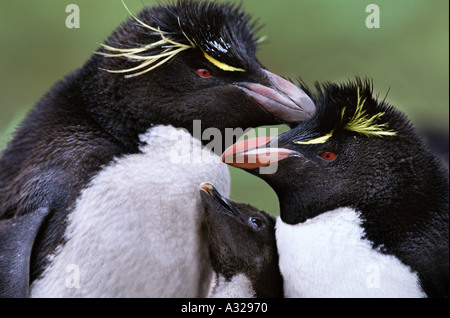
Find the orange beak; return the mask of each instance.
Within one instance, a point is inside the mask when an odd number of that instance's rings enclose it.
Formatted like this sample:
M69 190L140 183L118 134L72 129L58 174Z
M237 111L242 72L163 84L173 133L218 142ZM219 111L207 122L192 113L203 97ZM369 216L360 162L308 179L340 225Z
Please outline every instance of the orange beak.
M253 138L238 142L226 149L221 158L223 162L231 166L244 169L254 169L270 165L270 164L287 158L297 153L296 152L288 149L280 148L268 147L269 143L275 138L272 137L260 137L256 138Z

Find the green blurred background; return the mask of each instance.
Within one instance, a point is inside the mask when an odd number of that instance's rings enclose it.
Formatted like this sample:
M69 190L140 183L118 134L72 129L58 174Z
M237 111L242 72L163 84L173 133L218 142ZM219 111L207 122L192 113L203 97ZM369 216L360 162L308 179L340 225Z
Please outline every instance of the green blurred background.
M260 46L259 59L270 70L280 75L294 79L300 78L310 86L316 81L344 81L357 75L373 78L375 91L383 99L389 90L387 101L405 112L419 129L439 132L448 142L449 117L449 0L281 0L277 1L243 0L243 7L265 26L259 34L267 36L266 41ZM4 148L16 126L24 117L27 111L63 76L82 66L96 48L128 15L120 0L0 0L0 150ZM261 180L237 169L232 169L232 199L247 202L274 214L279 214L278 201L273 191ZM372 3L380 7L380 29L367 29L365 22L367 15L364 8ZM80 29L66 29L66 6L73 3L80 7ZM125 0L132 13L147 5L153 5L158 1L142 0Z

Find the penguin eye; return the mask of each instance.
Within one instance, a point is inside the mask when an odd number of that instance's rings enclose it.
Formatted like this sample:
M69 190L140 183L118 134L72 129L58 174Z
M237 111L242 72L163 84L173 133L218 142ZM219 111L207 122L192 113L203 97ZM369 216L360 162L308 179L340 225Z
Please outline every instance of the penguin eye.
M320 157L325 160L327 161L331 161L335 159L336 158L336 154L333 152L324 152L320 154Z
M196 71L199 76L205 78L211 77L212 76L210 71L206 69L199 69Z
M262 220L256 217L250 217L248 221L250 226L254 229L260 229L263 225L263 224Z

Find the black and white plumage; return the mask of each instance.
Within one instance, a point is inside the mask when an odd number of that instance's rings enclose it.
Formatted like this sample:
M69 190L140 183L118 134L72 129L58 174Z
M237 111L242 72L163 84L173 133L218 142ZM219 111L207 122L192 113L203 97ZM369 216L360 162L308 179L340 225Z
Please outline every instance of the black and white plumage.
M208 297L215 298L244 298L255 297L260 298L279 297L283 296L282 278L278 266L278 254L275 239L275 218L267 213L257 209L247 204L232 201L223 197L212 184L204 183L200 187L202 200L205 210L204 227L209 248L209 252L214 274Z
M204 164L188 161L192 152L205 153L200 141L192 138L194 120L201 120L202 129L215 127L224 135L224 129L304 120L314 112L314 105L304 92L263 68L255 56L257 44L254 34L255 25L241 8L228 4L186 0L145 9L122 24L81 68L57 83L28 114L0 159L0 294L7 297L54 296L201 296L209 282L210 271L197 220L201 206L197 185L206 180L213 181L226 196L229 190L228 170L217 160ZM71 269L79 269L79 288L69 288L66 283ZM174 157L176 162L185 164L172 165Z
M283 276L286 296L333 297L441 297L449 295L449 191L448 171L439 159L430 151L405 116L387 103L378 101L373 96L371 83L360 80L341 85L329 84L318 86L318 92L314 99L317 106L317 115L271 141L260 139L253 143L253 147L235 145L224 153L223 160L244 168L259 176L272 186L279 198L281 214L276 226L277 244L280 256L280 268ZM269 164L276 165L274 174L261 174L258 168ZM234 163L238 157L241 163Z

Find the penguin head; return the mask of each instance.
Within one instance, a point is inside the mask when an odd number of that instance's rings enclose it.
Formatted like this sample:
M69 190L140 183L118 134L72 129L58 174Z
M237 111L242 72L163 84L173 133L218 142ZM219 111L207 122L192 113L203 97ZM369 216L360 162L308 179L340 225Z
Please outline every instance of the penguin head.
M317 106L317 113L310 119L300 124L295 128L275 138L261 138L238 143L226 150L222 157L223 162L243 168L265 180L275 191L279 197L282 221L289 224L297 224L325 212L341 207L350 207L365 214L363 218L378 218L381 224L390 222L401 223L407 218L412 224L422 218L427 211L442 211L446 201L448 207L448 172L444 171L443 165L430 153L406 117L393 107L384 102L380 102L372 95L372 82L358 80L341 85L331 83L317 86L318 93L313 97Z
M223 3L187 0L148 8L131 17L116 30L99 49L90 68L95 74L88 78L85 87L90 96L100 93L100 101L92 104L102 104L100 116L105 117L106 125L115 125L108 122L109 118L122 118L127 129L143 132L153 124L167 124L192 130L193 120L201 120L202 128L213 127L220 129L239 127L246 128L260 125L299 122L311 116L315 110L313 102L302 90L283 78L266 70L256 58L258 39L254 36L258 29L257 24L239 6Z
M282 297L282 280L278 265L278 254L275 239L275 220L272 216L249 205L228 200L221 195L212 184L204 183L200 187L200 192L205 212L205 228L207 235L212 266L214 271L229 280L237 274L243 274L251 281L256 297Z

